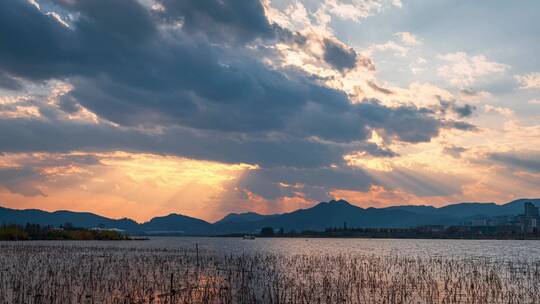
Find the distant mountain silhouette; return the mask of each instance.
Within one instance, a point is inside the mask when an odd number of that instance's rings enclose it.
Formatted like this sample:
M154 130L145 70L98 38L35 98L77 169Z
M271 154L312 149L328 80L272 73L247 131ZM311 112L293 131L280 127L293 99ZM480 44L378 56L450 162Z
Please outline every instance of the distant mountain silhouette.
M156 217L147 222L140 225L139 231L151 234L188 234L195 235L212 233L214 230L213 225L203 220L178 214L171 214L163 217Z
M278 214L270 215L263 215L253 212L246 212L244 213L231 213L227 215L222 219L215 223L216 224L225 224L238 223L253 222L265 219L265 218L269 218L279 216Z
M311 208L297 210L293 212L264 218L257 221L234 223L222 226L220 230L227 232L250 232L267 226L277 228L282 228L286 230L322 230L329 227L341 227L345 224L351 227L369 227L373 228L382 227L405 227L436 223L449 224L459 221L451 216L444 215L444 216L420 214L405 210L395 209L385 209L369 208L365 209L351 204L343 200L333 201L328 202L322 202Z
M526 202L531 202L540 207L540 199L519 199L502 205L498 205L494 203L482 203L474 202L453 204L438 208L431 206L414 206L410 205L404 206L394 206L385 208L385 209L404 210L420 214L437 215L448 215L459 218L470 218L476 216L485 216L489 217L505 215L517 215L523 213L523 204Z
M128 218L120 219L112 219L87 212L78 212L59 210L61 211L50 212L34 209L19 210L0 207L0 224L17 224L24 225L28 223L38 224L43 226L48 225L55 226L59 226L66 223L70 223L78 227L86 228L90 228L102 226L106 228L116 228L131 231L135 231L139 227L138 223Z
M458 224L473 218L506 215L517 215L523 213L523 203L532 202L540 207L540 199L519 199L502 205L491 203L459 203L442 207L406 205L381 208L362 208L341 200L320 203L310 208L297 210L289 213L268 215L263 215L251 212L241 213L231 213L213 224L199 219L183 215L175 214L154 218L147 222L139 224L130 219L112 219L86 212L59 211L49 212L35 209L19 210L0 207L0 224L20 224L33 223L43 225L59 226L68 222L79 227L89 228L101 226L121 229L134 233L203 235L231 233L252 233L264 227L282 228L286 230L322 230L329 227L341 227L345 224L349 227L379 228L412 227L422 225L447 225Z

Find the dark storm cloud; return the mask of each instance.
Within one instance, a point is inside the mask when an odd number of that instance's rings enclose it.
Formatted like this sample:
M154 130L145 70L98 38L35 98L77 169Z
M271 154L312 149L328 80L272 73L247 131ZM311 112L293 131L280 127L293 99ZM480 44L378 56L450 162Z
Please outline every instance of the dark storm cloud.
M468 117L471 116L476 109L476 107L468 104L466 104L462 106L455 106L453 109L458 116L462 118Z
M443 100L439 98L440 107L440 111L444 113L448 111L450 111L456 114L461 118L464 118L469 117L476 111L476 107L472 105L469 104L459 105L454 101L449 101Z
M0 67L14 75L34 80L45 80L53 78L62 78L74 75L84 75L93 77L105 71L114 71L122 65L128 65L130 60L140 59L141 53L139 46L149 44L149 40L156 36L156 29L147 10L135 1L110 0L80 1L55 1L66 9L77 12L78 18L71 29L64 26L51 15L44 14L33 5L23 0L0 2ZM126 72L119 70L115 71L119 73Z
M71 114L73 114L79 112L82 108L74 98L70 96L61 96L58 103L59 108L66 113Z
M306 78L300 77L288 78L281 73L267 69L258 62L247 59L243 62L238 61L227 66L221 66L214 55L209 53L205 48L186 52L186 48L179 48L177 54L183 51L187 55L178 57L171 56L169 61L160 64L162 73L156 76L148 75L146 83L119 83L108 77L102 77L98 79L73 79L75 89L68 95L76 99L82 105L100 116L119 124L129 126L162 124L192 127L200 129L253 133L262 132L284 132L304 136L316 136L330 140L363 140L365 136L365 126L359 123L346 96L341 92L316 85ZM169 65L176 66L179 71L167 71ZM133 74L141 70L133 63Z
M99 35L103 37L94 37L94 39L102 39L110 42L114 42L116 47L122 44L133 46L134 43L140 43L145 41L156 34L156 26L149 11L143 6L135 1L117 0L95 0L91 1L75 0L50 0L70 12L76 13L80 14L75 24L76 28L77 34L86 38L90 38L94 35Z
M74 36L66 29L58 24L52 16L44 16L37 8L26 1L0 1L0 68L15 75L33 80L45 79L56 76L64 70L59 66L64 65L67 53L65 49L70 47L73 43ZM59 46L62 41L63 47Z
M180 21L183 25L183 29L187 32L192 33L201 33L213 40L218 40L228 42L247 42L259 37L268 38L274 37L277 26L271 25L265 15L262 3L258 0L234 0L230 1L214 0L158 0L165 10L159 14L170 22Z
M347 150L344 146L323 143L291 137L287 138L254 138L243 136L234 136L222 132L200 131L175 127L165 129L163 133L155 134L127 128L119 128L103 124L81 123L66 121L48 121L33 119L0 119L0 151L7 152L25 152L32 151L64 153L75 150L96 151L110 151L118 150L180 155L194 159L212 160L230 163L245 162L269 167L282 165L287 166L312 167L341 162L342 156Z
M21 82L0 70L0 89L17 90L21 89L23 86Z
M449 128L451 128L464 131L478 131L478 127L472 124L466 122L460 121L449 121L451 122L446 122L445 125Z
M0 119L0 151L20 151L123 150L183 155L190 158L259 164L263 167L319 167L342 162L342 155L359 149L377 156L392 156L394 152L364 144L373 129L379 130L393 139L412 143L428 141L438 135L441 128L471 129L463 122L441 122L431 110L411 106L387 107L374 100L352 104L343 92L326 87L297 70L279 70L261 63L255 50L241 44L262 39L272 39L285 33L266 19L261 3L257 1L162 1L164 12L152 12L137 1L117 0L76 1L55 0L54 4L62 10L60 15L69 17L69 28L25 1L0 1L0 70L12 76L39 82L58 78L70 83L74 90L59 99L58 107L66 113L74 113L83 107L120 126L105 123L89 124L63 121L53 109L44 106L39 109L43 119ZM355 67L356 53L332 42L326 42L327 62L340 69ZM181 21L181 29L169 27L174 20ZM145 132L140 129L159 129L161 132Z
M122 150L150 152L180 155L196 159L207 159L233 163L238 162L246 162L268 167L278 166L313 167L328 165L342 162L342 155L354 151L365 151L374 156L383 157L395 156L394 152L382 148L376 145L362 142L342 143L335 143L302 138L303 137L273 134L268 135L227 132L212 130L197 130L189 128L175 127L165 128L160 134L148 133L130 128L120 128L105 124L81 123L70 121L57 120L52 112L50 120L36 119L0 119L0 151L17 152L32 151L65 152L73 150ZM413 136L406 130L397 126L407 124L405 114L399 114L400 120L395 120L396 112L414 112L413 108L390 110L376 103L356 104L355 110L359 112L359 117L370 112L374 121L369 122L376 128L388 124L387 133L400 139L417 141L426 140L431 133L426 127L437 120L426 119L426 124L422 128L422 117L410 117L411 121L415 121L423 131Z
M359 116L368 121L367 123L371 128L381 130L387 135L395 137L401 141L414 143L423 142L428 142L431 138L436 137L444 126L440 121L432 116L432 111L425 108L419 108L412 106L400 106L393 108L389 108L382 105L376 100L367 100L354 106L356 112Z
M356 66L357 53L351 48L347 48L336 42L328 39L324 39L324 60L329 64L338 70L343 72Z
M531 172L540 173L540 153L536 152L502 152L500 153L493 153L488 156L488 159L495 162L500 163L512 168Z

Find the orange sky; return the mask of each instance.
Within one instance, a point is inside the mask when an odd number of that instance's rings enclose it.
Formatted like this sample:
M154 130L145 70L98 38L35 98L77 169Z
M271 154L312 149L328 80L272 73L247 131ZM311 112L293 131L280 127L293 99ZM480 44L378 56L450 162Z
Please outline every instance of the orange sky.
M38 168L42 175L39 179L21 180L20 187L26 189L37 189L41 194L24 195L4 187L0 188L0 200L3 206L20 209L37 208L51 211L60 210L88 211L115 218L129 217L142 222L155 216L178 213L213 221L218 220L229 212L253 211L265 214L290 211L311 206L318 202L303 197L302 185L297 185L299 192L271 201L245 190L243 195L238 195L238 182L247 171L258 170L256 166L242 164L223 164L205 161L196 161L178 157L120 152L108 153L91 153L75 152L66 155L54 154L6 154L0 158L2 167L19 167L29 163ZM389 205L420 204L444 205L460 201L505 202L518 197L540 197L539 191L509 177L493 175L487 172L496 172L497 168L480 169L475 176L466 176L474 180L462 186L462 194L450 196L419 196L400 189L398 182L387 176L392 165L378 172L372 169L378 180L388 179L387 186L372 185L367 192L335 189L329 192L331 198L343 199L362 207L384 207ZM70 157L78 157L91 155L99 159L99 163L76 164L65 161ZM436 168L424 168L428 170L442 170L440 163ZM466 170L459 167L447 170ZM444 177L439 182L445 185ZM283 183L280 187L291 187ZM479 169L471 168L469 173Z

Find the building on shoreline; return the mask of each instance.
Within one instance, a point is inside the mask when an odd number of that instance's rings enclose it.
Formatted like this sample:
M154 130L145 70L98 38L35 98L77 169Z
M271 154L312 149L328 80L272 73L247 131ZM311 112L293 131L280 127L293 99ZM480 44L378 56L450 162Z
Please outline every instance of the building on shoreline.
M296 237L300 236L305 237L353 237L376 238L439 238L444 239L448 238L453 239L540 239L540 231L539 227L540 221L539 212L539 208L529 201L524 204L523 214L517 215L510 215L487 217L489 216L471 216L470 221L455 225L424 225L413 227L394 228L374 227L349 227L345 225L337 227L330 227L322 231L312 231L292 232L275 234L272 227L265 227L266 231L270 231L273 233L261 233L260 236L273 237Z
M538 225L540 221L539 213L539 209L534 204L530 202L526 202L524 205L524 214L519 216L522 232L527 233L534 233L538 231Z

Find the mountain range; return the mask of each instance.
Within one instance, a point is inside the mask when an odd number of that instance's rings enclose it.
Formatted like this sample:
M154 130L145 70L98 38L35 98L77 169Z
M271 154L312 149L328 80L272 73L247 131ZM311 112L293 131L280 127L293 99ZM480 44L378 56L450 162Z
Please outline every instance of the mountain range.
M520 199L501 205L493 203L461 203L438 207L419 205L394 206L382 208L362 208L341 200L320 203L312 207L281 214L263 215L251 212L229 214L213 224L200 219L178 214L170 214L166 216L156 217L147 222L139 223L127 218L113 219L86 212L60 211L51 212L35 209L18 210L0 207L0 224L23 224L30 223L44 225L59 226L69 222L74 226L86 228L98 227L113 228L121 229L133 234L160 234L211 235L233 233L252 233L264 227L282 228L286 231L321 230L331 227L341 227L346 223L348 227L383 228L412 227L422 225L455 225L472 219L487 218L497 216L514 216L523 213L525 202L530 202L540 207L540 199Z

